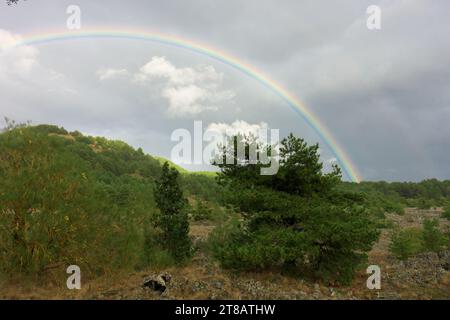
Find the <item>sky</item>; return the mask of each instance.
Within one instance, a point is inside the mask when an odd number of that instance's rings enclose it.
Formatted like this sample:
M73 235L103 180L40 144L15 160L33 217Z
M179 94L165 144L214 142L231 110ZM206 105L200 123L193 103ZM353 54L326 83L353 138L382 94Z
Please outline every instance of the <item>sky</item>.
M263 127L280 130L281 138L291 132L311 143L318 143L326 171L337 157L320 135L282 99L266 86L234 67L207 56L183 48L155 42L120 38L84 38L10 46L14 42L52 32L67 32L68 6L77 5L81 11L81 32L98 28L125 31L135 29L169 34L218 49L259 70L300 100L324 125L351 161L363 180L416 181L429 178L450 179L450 3L446 0L396 0L382 1L348 0L344 1L230 0L151 1L85 0L27 0L11 6L0 0L0 116L36 124L49 123L88 134L123 140L135 147L141 147L148 153L169 158L176 143L170 137L176 129L184 128L192 132L195 121L202 121L203 127L251 131ZM369 30L366 24L370 4L380 7L381 30ZM210 169L208 165L186 166L190 170Z

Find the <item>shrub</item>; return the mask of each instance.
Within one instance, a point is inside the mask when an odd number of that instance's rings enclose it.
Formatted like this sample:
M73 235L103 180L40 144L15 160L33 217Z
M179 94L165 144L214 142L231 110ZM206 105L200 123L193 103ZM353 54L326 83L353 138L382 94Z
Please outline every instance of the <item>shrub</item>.
M449 220L450 220L450 205L448 205L444 210L443 214L442 212L443 217Z
M422 251L423 251L422 235L422 231L417 228L411 228L397 231L393 234L389 248L390 252L397 258L401 260L405 260L414 255Z
M242 203L246 209L249 201L245 201L244 195L265 199L267 211L251 212L246 213L246 223L238 225L234 222L218 229L213 232L215 243L213 252L215 257L220 261L224 267L246 270L259 270L277 268L304 270L324 280L335 281L346 284L350 282L355 271L366 258L365 252L371 248L372 243L376 240L378 233L363 207L332 204L323 199L311 200L269 192L270 196L264 191L243 192L239 190L236 194L235 205ZM265 205L263 201L257 208Z
M167 267L177 264L172 254L162 245L160 240L161 236L160 232L156 229L151 226L147 226L144 235L144 253L142 263L142 267L163 268Z
M196 221L210 220L212 217L212 210L208 205L208 204L201 200L197 200L196 202L196 206L192 211L192 218Z
M390 200L386 202L384 206L385 211L389 213L395 213L401 215L405 214L404 213L404 206L398 201L392 200Z
M422 236L424 249L427 251L438 252L443 249L444 246L447 245L448 240L444 234L438 229L440 223L435 219L431 220L426 218L423 223L423 229Z
M433 201L431 199L423 198L419 198L417 204L418 209L426 210L430 209L433 205Z

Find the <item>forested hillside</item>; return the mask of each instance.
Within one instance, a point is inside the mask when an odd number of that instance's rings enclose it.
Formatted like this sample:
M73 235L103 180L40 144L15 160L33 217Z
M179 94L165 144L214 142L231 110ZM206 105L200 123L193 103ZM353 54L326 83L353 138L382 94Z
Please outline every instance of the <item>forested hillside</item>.
M160 175L162 166L159 160L143 153L141 149L136 150L122 141L112 141L99 137L87 137L78 132L70 132L55 126L41 125L11 128L0 134L0 271L2 275L20 273L38 275L50 265L57 263L68 264L77 264L85 270L85 274L96 274L119 269L135 269L170 260L153 240L155 231L152 223L156 210L153 192L155 179ZM197 195L206 200L214 201L218 195L217 186L214 179L198 174L182 174L180 181L186 196Z

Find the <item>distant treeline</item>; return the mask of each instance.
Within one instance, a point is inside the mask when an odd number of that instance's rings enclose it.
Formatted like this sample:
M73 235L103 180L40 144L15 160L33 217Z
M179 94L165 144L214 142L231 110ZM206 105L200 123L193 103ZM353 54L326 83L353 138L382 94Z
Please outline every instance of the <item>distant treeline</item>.
M401 207L416 207L422 209L428 209L432 207L444 207L450 205L450 180L440 181L436 179L428 179L420 182L387 182L383 181L375 182L362 182L358 184L346 182L342 182L341 188L351 191L358 191L362 192L376 201L383 203L388 207L392 206L398 209ZM386 210L389 211L398 211L396 210Z

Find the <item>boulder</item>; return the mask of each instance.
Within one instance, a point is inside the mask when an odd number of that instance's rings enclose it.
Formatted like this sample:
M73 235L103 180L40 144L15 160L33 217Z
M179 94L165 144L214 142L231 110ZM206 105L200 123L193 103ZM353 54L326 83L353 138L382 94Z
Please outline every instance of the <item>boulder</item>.
M166 291L168 285L171 279L172 278L170 274L166 273L162 273L157 275L152 275L145 277L142 283L142 288L146 290L151 290L157 292L161 294Z

